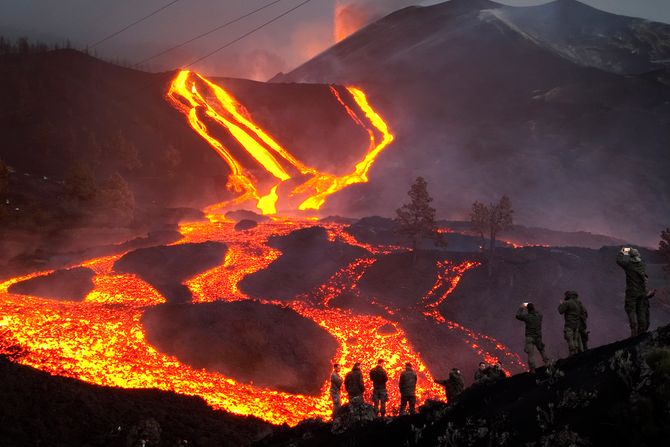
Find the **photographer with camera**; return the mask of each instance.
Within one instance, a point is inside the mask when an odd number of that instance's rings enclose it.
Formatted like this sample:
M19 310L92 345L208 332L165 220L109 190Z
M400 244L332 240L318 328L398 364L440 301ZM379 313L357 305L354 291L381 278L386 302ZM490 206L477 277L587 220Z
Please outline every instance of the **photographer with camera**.
M618 253L616 260L617 264L625 271L626 279L626 285L624 307L629 319L629 323L632 337L646 332L649 327L649 298L653 297L655 290L648 291L647 286L648 275L646 273L646 268L639 251L635 248L625 247Z
M545 365L549 363L550 359L546 356L542 339L542 314L534 308L533 303L523 303L516 313L516 319L523 321L525 324L525 346L524 350L528 355L528 366L530 372L534 372L536 366L534 356L535 349L538 350Z

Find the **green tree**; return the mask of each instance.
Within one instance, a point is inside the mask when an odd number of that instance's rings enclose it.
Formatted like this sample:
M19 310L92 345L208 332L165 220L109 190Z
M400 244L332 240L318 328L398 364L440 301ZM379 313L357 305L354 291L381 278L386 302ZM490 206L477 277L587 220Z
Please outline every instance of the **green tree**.
M496 241L498 234L512 226L513 222L513 211L510 198L506 196L502 196L498 203L493 203L488 206L482 203L477 201L473 204L470 216L471 223L473 228L480 236L482 240L482 248L485 248L486 242L486 238L488 237L489 260L488 265L489 276L492 274L494 256Z
M125 226L131 223L134 218L135 204L135 199L133 193L125 179L119 173L114 173L102 186L98 195L97 200L99 207L102 211L101 215L103 216L106 224L112 226Z
M6 164L0 159L0 196L5 194L9 187L9 170Z
M429 205L432 200L427 190L427 183L423 177L418 177L412 185L408 193L411 199L410 203L402 205L402 207L396 210L397 215L395 222L399 225L398 232L409 239L412 244L413 258L413 262L416 262L416 255L417 247L424 238L429 238L443 243L435 221L435 216L436 210Z
M167 173L169 177L174 177L178 167L181 163L181 157L179 152L174 146L170 144L166 148L162 153L160 159L162 166L164 166Z
M670 272L670 228L667 228L661 232L661 239L659 243L659 251L665 262L665 269Z
M92 170L86 163L78 162L67 172L65 180L65 191L69 197L78 201L88 201L93 199L97 193L97 184Z
M136 146L126 138L121 130L118 130L111 141L111 145L112 153L116 153L119 161L124 168L130 171L140 168L143 165Z

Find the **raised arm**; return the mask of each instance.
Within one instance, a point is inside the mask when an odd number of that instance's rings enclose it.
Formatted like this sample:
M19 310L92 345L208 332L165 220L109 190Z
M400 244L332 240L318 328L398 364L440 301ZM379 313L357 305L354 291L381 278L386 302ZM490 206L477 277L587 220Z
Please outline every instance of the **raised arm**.
M622 250L617 254L616 263L623 268L627 268L630 263L630 256Z
M516 319L523 321L526 321L527 317L527 314L525 310L525 307L521 306L517 311L516 316L515 314Z

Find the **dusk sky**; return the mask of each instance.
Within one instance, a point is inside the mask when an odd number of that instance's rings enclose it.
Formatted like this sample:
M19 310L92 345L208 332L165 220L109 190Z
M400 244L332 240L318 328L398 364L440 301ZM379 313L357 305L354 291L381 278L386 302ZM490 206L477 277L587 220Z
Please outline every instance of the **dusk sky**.
M415 4L427 5L441 2L435 0L312 0L292 13L200 63L195 68L208 74L241 77L264 80L281 71L288 71L334 44L338 26L340 34L356 28L363 22L377 18L403 7ZM61 42L68 38L78 49L90 45L172 1L164 0L0 0L0 34L12 38L26 36L34 40ZM133 64L273 1L269 0L180 0L150 18L95 47L92 52L103 58ZM235 24L153 60L142 67L146 69L157 70L169 69L187 64L299 4L305 0L280 0L270 7ZM584 0L583 3L614 13L634 16L670 23L670 0ZM522 6L542 4L547 0L500 0L504 4ZM337 11L345 11L337 22Z

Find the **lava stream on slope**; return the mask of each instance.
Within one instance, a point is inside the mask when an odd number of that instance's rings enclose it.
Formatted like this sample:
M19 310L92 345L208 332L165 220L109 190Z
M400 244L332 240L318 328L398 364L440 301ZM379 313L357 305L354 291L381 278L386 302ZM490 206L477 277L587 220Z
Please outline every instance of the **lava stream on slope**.
M18 362L55 374L77 378L91 383L128 388L155 388L203 397L211 406L239 414L254 415L271 422L295 424L306 417L330 417L329 381L325 378L319 396L306 396L257 387L210 371L195 369L158 350L146 342L140 319L145 309L166 301L157 291L135 275L118 275L111 268L121 254L89 261L81 264L96 271L95 287L82 302L65 302L8 293L7 289L13 283L49 273L40 272L8 280L0 285L0 324L27 352ZM355 361L362 361L364 370L371 369L378 358L386 358L390 379L390 408L397 408L399 397L394 388L405 361L414 364L419 376L417 390L419 400L442 397L444 391L436 384L422 359L409 342L402 328L400 315L384 317L358 314L329 306L329 302L343 291L355 291L358 281L375 259L373 253L368 257L360 258L344 268L306 297L300 296L289 302L260 301L271 304L288 307L319 325L336 338L340 345L334 361L349 366ZM214 240L226 243L230 249L224 264L186 281L196 302L251 299L239 290L237 284L243 277L266 267L281 254L266 244L270 236L286 235L292 231L314 225L310 222L275 221L261 224L252 231L235 231L231 222L199 222L180 226L183 239L176 244ZM449 270L423 301L431 315L440 315L434 305L436 293L442 300L453 290L463 272L477 264L468 262ZM494 340L497 346L489 352L477 345L472 347L484 358L495 361L500 355L508 355L517 362L519 358ZM472 342L488 339L441 317ZM348 238L340 224L325 224L331 239ZM394 334L380 333L379 328L390 325L396 329Z

